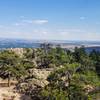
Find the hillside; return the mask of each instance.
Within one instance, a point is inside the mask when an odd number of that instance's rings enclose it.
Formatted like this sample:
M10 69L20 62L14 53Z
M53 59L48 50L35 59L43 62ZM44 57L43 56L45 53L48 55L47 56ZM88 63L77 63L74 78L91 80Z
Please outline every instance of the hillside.
M9 100L8 97L12 100L63 100L99 100L100 96L99 97L100 91L100 52L94 50L89 53L86 52L83 46L79 48L75 48L74 52L69 51L71 50L66 50L60 47L52 48L47 45L45 47L36 49L28 48L20 48L8 49L0 52L0 76L2 80L0 82L0 90L1 90L0 94L1 100L3 100L2 97L6 99L4 100ZM25 98L23 97L27 98L29 99L23 99Z

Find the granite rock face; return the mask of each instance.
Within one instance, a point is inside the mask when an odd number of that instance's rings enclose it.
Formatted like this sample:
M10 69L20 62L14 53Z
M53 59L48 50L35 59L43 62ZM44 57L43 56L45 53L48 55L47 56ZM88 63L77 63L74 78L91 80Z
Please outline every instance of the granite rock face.
M8 49L16 53L17 55L22 56L23 56L24 52L25 52L24 49L25 48L12 48Z

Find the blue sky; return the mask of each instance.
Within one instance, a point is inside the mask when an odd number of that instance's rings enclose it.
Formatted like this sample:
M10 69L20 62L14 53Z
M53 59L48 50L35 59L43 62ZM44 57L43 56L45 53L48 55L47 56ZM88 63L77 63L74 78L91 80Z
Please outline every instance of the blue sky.
M100 40L100 0L0 0L0 37L7 38L15 38L32 39L36 39L55 40Z

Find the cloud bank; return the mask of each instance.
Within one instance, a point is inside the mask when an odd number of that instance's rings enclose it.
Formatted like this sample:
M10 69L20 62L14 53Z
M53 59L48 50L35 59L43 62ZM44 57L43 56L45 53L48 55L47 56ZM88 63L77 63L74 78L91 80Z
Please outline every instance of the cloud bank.
M41 25L49 23L48 22L48 20L42 19L32 20L28 20L24 19L19 22L17 22L13 25L18 26L22 26L32 24L37 25Z

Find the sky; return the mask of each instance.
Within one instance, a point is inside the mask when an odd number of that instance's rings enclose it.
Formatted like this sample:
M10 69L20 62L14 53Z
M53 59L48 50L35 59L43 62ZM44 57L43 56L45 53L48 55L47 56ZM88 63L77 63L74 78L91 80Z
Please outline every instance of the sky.
M3 38L13 38L26 39L30 39L53 40L82 40L95 41L99 41L100 39L100 0L0 0L0 37Z

